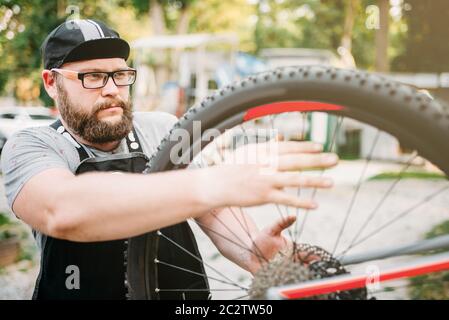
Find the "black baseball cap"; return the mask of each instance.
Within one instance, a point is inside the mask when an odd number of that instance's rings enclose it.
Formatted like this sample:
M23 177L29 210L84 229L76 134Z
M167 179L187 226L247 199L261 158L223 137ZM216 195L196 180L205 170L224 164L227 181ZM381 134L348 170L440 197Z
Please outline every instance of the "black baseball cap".
M77 20L69 20L56 27L47 37L43 43L41 49L45 69L58 68L65 63L70 62L86 60L106 58L119 58L128 59L130 51L130 46L125 40L121 39L118 33L107 26L101 21L86 19L81 19Z

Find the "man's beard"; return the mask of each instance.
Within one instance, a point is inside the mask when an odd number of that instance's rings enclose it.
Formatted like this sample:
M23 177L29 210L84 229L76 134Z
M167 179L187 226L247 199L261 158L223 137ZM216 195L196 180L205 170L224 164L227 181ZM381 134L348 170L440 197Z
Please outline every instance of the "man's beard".
M96 103L90 112L83 112L80 106L74 104L69 100L67 92L62 85L57 84L58 92L57 103L62 118L70 129L79 136L90 143L99 144L122 140L132 129L132 122L133 118L132 107L130 100L126 102L120 99L111 99L102 103ZM120 121L115 123L109 123L98 119L98 112L112 106L122 107L123 113Z

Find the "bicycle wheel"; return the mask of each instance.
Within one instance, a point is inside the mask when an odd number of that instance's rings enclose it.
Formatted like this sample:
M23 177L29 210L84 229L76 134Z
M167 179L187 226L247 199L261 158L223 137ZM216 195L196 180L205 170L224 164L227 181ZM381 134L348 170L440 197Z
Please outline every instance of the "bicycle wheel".
M449 173L449 151L446 143L449 132L449 114L446 105L410 87L373 74L357 71L318 66L284 68L252 76L218 91L190 110L183 116L164 140L150 161L148 172L157 172L184 168L210 144L211 140L195 133L195 123L200 122L202 132L213 128L222 132L248 124L255 125L256 119L267 118L273 128L280 114L300 115L302 120L300 139L314 138L310 128L316 114L321 121L325 115L327 130L327 149L331 150L339 144L337 136L345 121L349 121L349 126L361 123L371 130L370 143L365 149L364 163L361 167L362 174L347 192L351 192L348 202L350 207L338 217L342 225L336 229L336 239L322 251L321 256L328 257L341 272L311 276L307 279L325 278L348 272L342 266L359 264L378 259L426 252L448 246L449 240L443 236L431 241L404 241L399 247L395 240L384 246L377 240L368 246L358 245L371 238L397 220L406 216L409 212L433 199L444 196L448 186L445 178L434 184L416 205L410 204L409 211L401 211L396 215L389 213L382 216L383 221L367 235L361 236L370 227L374 217L398 184L404 174L418 157L412 154L399 170L399 178L394 178L389 185L378 186L379 190L387 192L374 201L373 210L365 209L370 213L361 220L354 221L354 207L367 171L367 166L374 158L373 151L382 140L383 135L394 138L409 149L414 151L441 170L443 177ZM207 298L215 291L209 287L209 281L230 285L246 294L249 290L238 280L230 280L226 272L217 271L213 266L204 263L191 229L186 222L178 225L130 239L128 248L127 277L130 299L198 299ZM280 295L285 298L302 297L327 293L330 298L343 298L332 293L364 287L359 283L350 287L341 285L320 291L312 290L304 295ZM304 212L294 228L296 241L306 239L308 212ZM420 271L424 273L449 268L449 260L446 256L438 260L439 264ZM338 253L345 232L349 233L345 248ZM179 129L189 133L189 139L179 140ZM419 275L413 267L405 276ZM205 270L204 265L220 276L212 276ZM179 154L176 163L171 160L174 150ZM351 256L350 251L356 247L363 249ZM270 283L266 289L286 283ZM414 225L422 225L420 218L412 221ZM284 212L277 207L280 216L289 212L287 207ZM322 250L312 245L312 251ZM353 225L358 225L358 229L351 229ZM317 193L313 189L312 198Z

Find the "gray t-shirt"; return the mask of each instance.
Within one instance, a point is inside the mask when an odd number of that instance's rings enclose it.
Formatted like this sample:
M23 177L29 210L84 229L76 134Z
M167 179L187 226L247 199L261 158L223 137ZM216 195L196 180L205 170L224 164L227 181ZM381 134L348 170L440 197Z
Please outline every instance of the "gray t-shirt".
M52 127L35 127L22 130L16 133L8 140L3 149L1 159L1 164L3 173L3 177L8 204L11 209L15 199L26 182L35 175L47 169L54 168L66 168L74 173L80 161L78 153L71 141L57 132ZM153 154L161 141L177 121L176 117L170 114L162 112L134 112L134 127L141 143L143 152L149 157ZM124 138L118 147L109 153L92 148L85 148L90 156L101 157L119 153L129 153L126 142Z

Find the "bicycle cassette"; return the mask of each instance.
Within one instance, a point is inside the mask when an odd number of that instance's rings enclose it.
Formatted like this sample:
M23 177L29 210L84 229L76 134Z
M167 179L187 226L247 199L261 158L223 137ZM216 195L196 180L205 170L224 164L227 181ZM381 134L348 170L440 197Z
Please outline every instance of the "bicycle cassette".
M255 274L249 290L249 295L250 299L266 299L266 293L269 288L330 277L349 273L330 253L320 247L307 244L295 244L294 247L286 251L278 253L272 260L264 264ZM367 292L366 288L361 288L348 291L339 291L321 295L309 297L306 299L321 300L363 300L367 299Z

